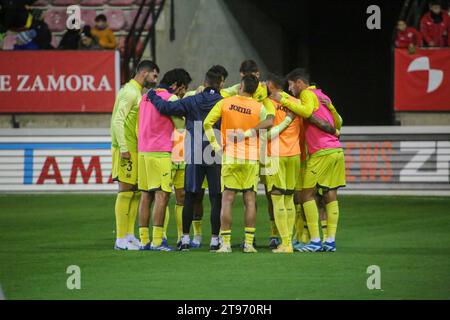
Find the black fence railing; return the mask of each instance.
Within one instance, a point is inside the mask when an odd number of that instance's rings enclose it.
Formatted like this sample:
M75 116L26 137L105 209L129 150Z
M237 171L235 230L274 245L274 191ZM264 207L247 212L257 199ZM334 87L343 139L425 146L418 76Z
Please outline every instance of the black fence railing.
M140 4L136 15L134 19L129 32L125 40L123 61L125 77L123 79L127 82L132 76L132 74L143 55L146 47L150 44L150 51L151 59L156 63L156 24L165 5L165 0L160 1L159 5L157 5L156 0L143 0ZM144 32L147 32L141 44L140 41L143 36ZM150 26L147 26L150 18Z

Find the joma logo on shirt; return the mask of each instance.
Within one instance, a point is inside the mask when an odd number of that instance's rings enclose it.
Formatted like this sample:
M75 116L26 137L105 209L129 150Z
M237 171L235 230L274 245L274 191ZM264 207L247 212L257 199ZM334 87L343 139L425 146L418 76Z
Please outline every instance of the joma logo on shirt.
M232 110L242 113L247 114L251 114L251 109L238 106L234 105L230 105L229 110L234 111Z
M276 110L281 110L285 112L289 111L287 110L289 109L283 106L279 105L276 107Z

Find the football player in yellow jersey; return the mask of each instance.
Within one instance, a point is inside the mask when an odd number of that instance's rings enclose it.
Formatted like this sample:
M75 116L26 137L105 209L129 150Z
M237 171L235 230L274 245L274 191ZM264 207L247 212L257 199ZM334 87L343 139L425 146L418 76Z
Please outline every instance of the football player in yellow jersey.
M303 207L307 221L310 237L310 242L299 250L303 252L317 252L323 249L327 251L335 251L335 245L334 241L339 213L338 204L336 198L336 190L341 186L345 186L345 166L342 148L338 139L332 135L339 137L339 130L333 128L325 133L322 133L312 126L308 126L306 133L306 139L308 142L308 153L311 155L307 161L307 170L304 177L302 195ZM337 119L337 114L336 110L329 110L330 106L324 108L318 97L322 96L328 99L323 93L314 86L309 86L309 76L301 69L296 69L288 75L290 88L295 95L299 95L301 101L299 105L291 104L291 101L279 94L273 98L283 105L290 108L300 108L300 105L308 106L308 109L312 109L318 120L324 122L329 126L325 119L330 119L329 115L333 117L333 122L339 126L342 122L341 118ZM320 241L320 235L318 225L319 215L317 207L315 194L319 185L325 189L324 197L327 203L326 210L331 211L333 215L328 215L328 222L327 239L323 247ZM319 163L317 159L322 160L329 160L329 163L324 163L313 168L314 163ZM328 108L330 113L324 112Z
M252 98L263 104L266 110L267 116L269 121L270 119L272 122L275 115L275 108L274 104L269 97L266 83L260 81L256 90L252 96ZM241 78L245 75L252 74L260 80L260 71L258 66L254 60L246 60L241 63L240 70L239 68ZM224 98L237 95L239 94L240 84L237 84L231 87L222 89L221 94Z
M221 174L222 191L221 232L223 243L217 253L231 253L231 234L232 206L237 192L243 192L245 207L245 239L244 252L249 253L257 252L253 245L256 219L256 193L259 176L259 146L256 134L262 129L267 129L271 127L274 119L267 119L264 106L251 98L255 92L259 82L255 75L245 75L242 79L239 96L226 98L218 102L209 113L204 122L205 133L215 153L223 151L222 169ZM214 134L213 125L221 118L222 148L218 143Z
M139 250L139 241L135 236L135 224L140 198L140 194L137 190L137 174L138 168L137 157L137 135L136 130L137 126L138 108L142 96L141 91L143 87L150 87L156 83L159 72L158 66L150 60L143 60L138 64L135 77L128 82L124 87L120 89L116 97L111 120L112 176L113 180L118 182L119 188L115 206L116 228L116 238L115 249L120 250Z

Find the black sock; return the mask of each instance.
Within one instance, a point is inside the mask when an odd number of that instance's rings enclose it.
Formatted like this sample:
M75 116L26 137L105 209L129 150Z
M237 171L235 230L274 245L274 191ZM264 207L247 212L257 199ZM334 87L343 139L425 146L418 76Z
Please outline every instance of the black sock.
M221 205L222 198L221 194L209 194L209 197L211 205L211 215L210 219L211 223L211 229L212 235L219 235L221 223L220 221Z
M186 192L185 194L185 198L183 210L183 234L189 234L190 232L191 225L193 220L194 210L194 202L196 197L196 193Z

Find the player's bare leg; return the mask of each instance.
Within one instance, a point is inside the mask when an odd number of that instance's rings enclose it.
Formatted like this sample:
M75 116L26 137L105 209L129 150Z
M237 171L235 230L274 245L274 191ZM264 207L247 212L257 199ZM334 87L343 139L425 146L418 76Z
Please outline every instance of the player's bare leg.
M220 234L222 238L223 242L222 246L215 252L220 253L231 252L231 235L232 213L232 209L235 197L237 192L230 190L224 190L222 196L221 219L221 229Z
M245 191L243 195L244 199L245 209L245 236L244 253L256 253L257 251L253 245L255 231L256 221L256 191Z

